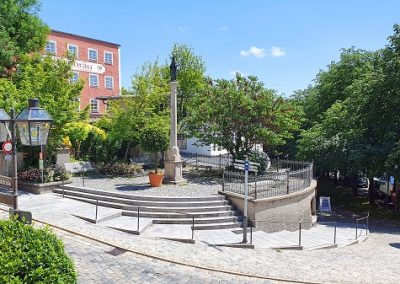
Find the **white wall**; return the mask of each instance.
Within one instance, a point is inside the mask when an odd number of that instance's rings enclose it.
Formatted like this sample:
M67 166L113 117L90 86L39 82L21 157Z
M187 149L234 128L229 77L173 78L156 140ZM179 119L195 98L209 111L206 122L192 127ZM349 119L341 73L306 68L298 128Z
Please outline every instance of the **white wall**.
M218 150L218 147L214 147L217 149L215 151L213 145L209 145L199 146L195 145L195 144L197 140L196 138L187 138L187 149L180 149L180 152L193 153L197 153L203 155L216 156L222 154L228 154L227 150L223 149Z

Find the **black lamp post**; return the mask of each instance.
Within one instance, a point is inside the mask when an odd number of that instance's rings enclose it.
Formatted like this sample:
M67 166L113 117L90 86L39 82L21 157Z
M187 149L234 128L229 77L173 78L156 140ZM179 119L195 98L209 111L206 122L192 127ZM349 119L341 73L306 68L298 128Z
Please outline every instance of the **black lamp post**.
M11 116L10 118L3 109L0 109L0 142L5 142L9 136L12 144L12 152L13 169L12 178L13 200L13 207L14 211L18 211L18 203L17 160L17 152L16 125L18 126L19 134L22 145L37 146L42 146L47 144L50 129L52 121L53 121L49 114L43 109L39 107L39 99L29 99L29 103L28 108L23 109L15 118L15 110L11 108ZM11 130L9 132L9 125Z

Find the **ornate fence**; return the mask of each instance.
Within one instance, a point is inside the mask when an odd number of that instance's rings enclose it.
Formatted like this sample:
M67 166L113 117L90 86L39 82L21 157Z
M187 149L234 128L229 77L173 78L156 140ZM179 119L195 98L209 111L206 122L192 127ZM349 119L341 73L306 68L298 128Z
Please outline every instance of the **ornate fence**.
M196 153L181 153L182 160L186 162L188 164L192 166L208 167L217 168L221 168L228 166L232 164L232 159L230 155L228 154L213 156L204 155Z
M305 188L309 186L313 177L313 164L311 163L285 160L271 160L271 166L264 175L259 175L249 174L248 185L248 190L249 196L258 199L282 195L289 194ZM223 181L222 190L244 195L244 172L230 171L224 170L223 175Z

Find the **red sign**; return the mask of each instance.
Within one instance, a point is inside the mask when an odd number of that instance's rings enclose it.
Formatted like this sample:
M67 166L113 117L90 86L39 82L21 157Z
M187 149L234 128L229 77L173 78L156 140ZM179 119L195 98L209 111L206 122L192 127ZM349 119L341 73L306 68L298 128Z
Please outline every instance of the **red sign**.
M5 141L2 145L2 149L5 155L6 154L11 154L13 148L12 143L11 141Z

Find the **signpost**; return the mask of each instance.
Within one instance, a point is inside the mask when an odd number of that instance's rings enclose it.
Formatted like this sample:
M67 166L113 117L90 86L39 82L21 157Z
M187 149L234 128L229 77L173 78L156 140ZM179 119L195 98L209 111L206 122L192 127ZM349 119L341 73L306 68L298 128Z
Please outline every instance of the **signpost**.
M247 215L248 195L248 171L252 171L256 173L258 172L258 168L256 167L260 165L261 164L248 161L247 156L245 156L245 160L235 160L234 167L237 169L244 170L245 174L244 189L244 202L243 213L244 217L243 224L243 238L242 242L247 244L247 221L248 213Z

